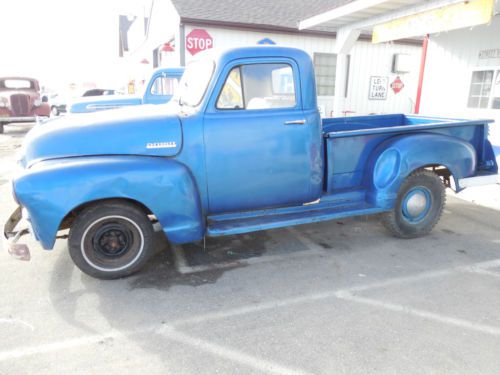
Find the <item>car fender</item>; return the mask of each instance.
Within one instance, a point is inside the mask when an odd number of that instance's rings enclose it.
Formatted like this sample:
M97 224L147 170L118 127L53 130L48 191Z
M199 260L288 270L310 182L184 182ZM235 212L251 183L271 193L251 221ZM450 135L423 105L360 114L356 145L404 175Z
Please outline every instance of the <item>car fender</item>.
M476 151L470 143L458 138L440 134L422 133L420 134L408 134L391 138L381 143L374 151L370 158L365 175L365 183L368 187L367 200L370 204L389 209L393 207L399 188L406 177L416 170L429 166L445 166L456 180L473 175L476 169L477 161Z
M27 208L35 235L45 249L53 249L56 235L62 221L68 213L88 203L106 199L122 198L138 202L151 211L157 218L168 238L173 243L191 242L202 238L205 231L199 194L195 181L187 167L175 160L161 157L129 156L96 156L59 159L38 163L14 179L14 189L18 203Z

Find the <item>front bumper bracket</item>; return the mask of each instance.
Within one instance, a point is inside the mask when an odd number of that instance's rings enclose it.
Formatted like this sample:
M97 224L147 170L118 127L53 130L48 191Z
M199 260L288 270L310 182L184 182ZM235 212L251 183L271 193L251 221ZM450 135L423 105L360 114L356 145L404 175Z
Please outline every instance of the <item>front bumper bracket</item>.
M18 225L22 218L22 208L19 206L11 215L7 221L4 226L3 234L4 246L8 251L10 255L17 259L26 261L30 261L30 252L29 248L26 244L18 243L22 236L26 235L30 233L30 229L28 227L20 229L16 231L15 229L17 225Z

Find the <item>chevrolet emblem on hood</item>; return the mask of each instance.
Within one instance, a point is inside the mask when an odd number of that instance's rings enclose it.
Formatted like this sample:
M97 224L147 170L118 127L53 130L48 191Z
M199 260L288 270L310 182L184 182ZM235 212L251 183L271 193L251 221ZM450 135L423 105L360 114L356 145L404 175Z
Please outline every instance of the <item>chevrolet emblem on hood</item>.
M177 146L176 142L155 142L151 143L147 143L146 148L149 149L168 148L176 148Z

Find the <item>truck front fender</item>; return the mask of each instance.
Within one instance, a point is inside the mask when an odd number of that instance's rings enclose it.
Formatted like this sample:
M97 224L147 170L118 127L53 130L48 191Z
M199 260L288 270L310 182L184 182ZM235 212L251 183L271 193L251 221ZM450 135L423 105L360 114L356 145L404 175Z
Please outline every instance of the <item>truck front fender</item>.
M448 169L456 181L461 178L472 176L476 170L477 160L476 149L469 143L459 138L438 134L422 133L420 134L408 134L391 138L381 143L373 152L365 175L365 181L368 186L367 201L376 206L389 209L393 207L399 188L406 177L414 171L427 166L443 166Z
M191 242L202 238L205 230L198 188L189 170L182 164L174 160L160 157L126 156L96 156L92 157L68 158L38 163L14 179L14 189L18 202L27 208L35 234L45 249L53 248L56 235L62 221L68 213L85 204L105 199L122 198L138 202L150 210L157 218L167 236L172 243Z

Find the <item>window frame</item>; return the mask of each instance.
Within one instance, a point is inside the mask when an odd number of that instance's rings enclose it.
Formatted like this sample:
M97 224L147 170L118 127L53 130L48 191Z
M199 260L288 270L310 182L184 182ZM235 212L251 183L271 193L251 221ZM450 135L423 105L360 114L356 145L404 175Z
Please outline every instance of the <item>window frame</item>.
M215 109L221 111L235 110L236 111L245 110L245 102L244 87L242 71L241 66L243 65L234 65L229 71L226 75L226 76L222 85L220 88L219 93L215 102ZM232 71L237 68L239 71L241 87L241 95L243 107L241 108L219 108L218 105L220 97L221 96L228 78Z
M301 88L300 73L298 65L294 59L284 58L265 58L253 59L247 59L235 60L226 65L219 76L217 84L214 87L213 92L217 92L217 95L212 95L212 101L209 105L210 111L217 113L218 112L236 111L240 112L243 110L252 112L259 111L270 111L293 110L302 109L302 93ZM227 79L232 70L236 67L240 68L240 72L242 91L243 104L245 105L244 90L244 78L241 69L242 65L259 65L261 64L284 64L288 65L292 68L292 72L294 83L295 106L291 107L275 108L259 108L251 109L243 108L239 109L231 108L217 108L217 104Z
M494 94L495 81L500 79L500 66L497 65L485 66L474 68L470 71L469 82L466 100L466 108L472 110L487 110L485 111L492 110L500 110L500 108L493 108ZM469 106L469 101L471 97L472 84L472 80L475 72L485 72L487 71L493 71L493 76L492 78L490 91L488 97L488 103L485 108L477 106Z
M179 84L179 78L171 76L169 76L166 74L160 74L152 80L152 82L149 88L149 95L152 96L156 97L173 96L175 93L175 91ZM177 84L174 83L173 86L175 86L173 90L172 94L159 94L153 93L153 90L158 80L163 80L163 79L175 81L177 81ZM162 87L163 89L163 85L161 85Z

